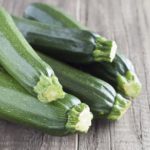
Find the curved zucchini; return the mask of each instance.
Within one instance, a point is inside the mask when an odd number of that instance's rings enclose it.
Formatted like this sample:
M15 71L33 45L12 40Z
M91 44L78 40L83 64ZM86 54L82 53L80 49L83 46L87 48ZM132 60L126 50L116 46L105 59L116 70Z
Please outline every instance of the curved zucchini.
M48 102L53 101L59 98L63 98L64 97L64 93L60 84L51 67L47 64L38 56L27 42L19 31L16 27L12 19L8 13L2 8L0 8L0 64L6 69L8 73L14 77L22 86L32 94L37 96L40 101L44 102Z
M23 34L27 41L35 48L42 50L43 52L47 52L48 54L63 60L70 62L80 63L84 63L104 61L112 62L115 56L117 47L115 42L113 41L107 40L107 39L89 31L83 30L73 29L69 29L65 28L61 29L50 27L46 23L45 25L35 21L27 20L29 19L18 18L14 17L14 22L15 20L16 25Z
M112 84L115 88L117 90L127 97L134 98L138 96L141 91L141 84L134 70L134 67L132 63L129 59L122 55L118 54L116 54L116 56L112 63L107 63L103 62L91 64L92 65L85 66L81 69L88 71L92 74L97 75L97 77L99 77ZM53 24L58 27L61 28L65 27L78 29L82 29L86 28L84 27L78 22L66 16L66 14L62 11L52 6L40 3L34 3L29 5L26 9L23 15L27 18L36 20L42 23L46 23L50 25L48 26L53 26ZM57 17L55 16L60 16L61 20ZM75 25L74 26L70 25L71 23ZM37 10L35 14L34 11ZM43 19L46 18L45 20Z
M71 67L51 58L47 57L43 54L39 54L47 63L51 64L56 74L59 78L61 83L66 90L72 94L73 94L82 99L82 101L90 106L91 110L97 118L106 118L110 120L116 120L122 117L123 115L129 107L131 103L130 101L124 98L119 94L115 91L113 87L107 83L99 79L88 74Z
M36 128L53 135L65 135L70 133L79 132L87 132L91 124L92 115L87 105L83 103L81 103L79 99L71 95L67 94L66 93L64 98L63 98L48 104L42 103L32 96L27 93L14 79L5 72L0 70L0 118L17 123L29 126Z

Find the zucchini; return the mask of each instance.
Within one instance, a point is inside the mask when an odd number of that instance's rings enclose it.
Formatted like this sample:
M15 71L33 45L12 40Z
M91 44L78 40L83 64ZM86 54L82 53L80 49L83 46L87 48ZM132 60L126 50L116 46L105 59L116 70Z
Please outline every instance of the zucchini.
M135 98L140 94L141 88L142 87L140 82L136 74L133 66L130 60L120 54L117 54L112 64L106 62L105 64L104 62L89 64L85 66L81 66L80 64L80 69L81 69L98 77L108 82L115 87L115 89L121 93L125 96L129 98Z
M2 69L0 72L0 118L13 122L20 124L26 125L43 131L48 133L52 135L65 135L70 133L81 132L87 132L89 128L91 125L92 114L90 111L88 106L80 101L79 99L69 94L65 94L65 98L57 100L47 104L46 103L42 103L36 99L36 98L29 94L28 93L20 84L4 71Z
M61 83L67 92L68 92L79 97L82 101L90 106L91 110L97 119L98 118L106 118L110 120L115 120L120 119L129 107L131 103L132 102L124 98L119 94L115 91L113 87L107 83L95 77L64 64L63 63L53 59L42 54L39 54L43 60L44 60L52 66Z
M82 26L70 16L61 10L57 8L56 7L41 3L32 3L25 9L24 16L24 17L41 22L46 23L50 23L59 28L59 27L66 28L78 28L78 26ZM83 26L82 27L83 29L87 29ZM66 21L67 19L67 23Z
M80 67L84 70L87 71L96 76L99 77L113 85L115 89L122 93L125 96L131 98L135 98L140 94L141 90L141 84L135 72L134 66L130 60L124 56L118 53L117 53L115 58L112 63L103 62L95 63L86 66ZM27 18L36 20L42 23L46 23L50 25L48 26L53 26L53 24L57 27L61 28L65 27L79 29L86 29L82 25L77 22L69 17L67 17L65 13L62 11L56 8L55 7L40 3L33 3L28 6L25 11L24 16ZM75 25L73 27L71 23ZM59 18L57 17L55 16L59 16Z
M27 42L19 31L16 27L10 15L2 8L0 8L0 60L0 64L6 69L8 73L12 76L28 91L32 94L38 97L39 100L43 102L50 102L64 97L64 93L60 84L51 67L47 64L38 56Z
M113 41L108 40L105 38L90 31L84 30L73 29L69 29L65 28L59 29L55 27L49 27L49 25L45 24L46 25L39 23L39 22L21 18L13 17L14 20L17 26L27 40L34 48L39 49L53 56L65 61L79 63L84 63L104 61L112 62L115 56L116 50L117 47L115 42Z

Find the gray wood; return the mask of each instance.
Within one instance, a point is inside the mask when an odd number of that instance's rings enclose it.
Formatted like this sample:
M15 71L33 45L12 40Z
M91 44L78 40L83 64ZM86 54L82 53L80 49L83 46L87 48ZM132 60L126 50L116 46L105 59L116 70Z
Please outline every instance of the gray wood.
M120 51L121 51L132 60L136 68L137 73L143 85L143 91L126 114L121 120L116 122L102 121L96 121L90 131L86 134L74 135L63 137L54 137L29 128L14 124L1 120L0 123L0 150L68 150L117 150L150 150L150 77L150 41L149 43L150 37L150 0L93 0L49 0L28 0L24 1L18 0L0 0L0 5L4 6L11 13L18 15L22 15L23 10L29 2L40 1L58 6L66 11L83 24L88 26L92 30L97 32L107 37L108 38L116 40Z
M132 107L124 117L119 121L105 126L101 126L101 122L99 122L99 131L94 129L87 139L86 135L78 138L82 139L80 146L81 150L85 147L90 150L90 149L94 149L129 150L142 150L140 149L149 150L150 148L150 119L149 96L149 92L150 90L148 84L150 80L149 75L149 55L150 57L149 44L150 37L149 30L149 26L150 20L149 11L150 1L146 1L134 0L117 0L113 1L109 0L95 0L94 2L91 0L85 1L87 8L86 13L83 18L86 21L83 21L89 28L102 34L109 38L114 39L117 41L119 49L127 55L133 62L136 68L136 70L142 82L143 86L143 90L139 98L133 103ZM90 139L94 136L99 138L92 139L90 143L93 141L93 145L88 143ZM104 134L104 128L106 132ZM85 3L82 7L84 8Z

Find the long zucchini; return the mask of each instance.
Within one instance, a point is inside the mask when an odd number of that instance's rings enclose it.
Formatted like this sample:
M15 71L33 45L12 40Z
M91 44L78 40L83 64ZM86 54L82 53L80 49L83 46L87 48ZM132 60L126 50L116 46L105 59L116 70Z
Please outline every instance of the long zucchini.
M44 102L48 102L53 101L59 98L63 98L64 97L64 93L60 84L51 67L47 64L38 56L27 42L19 31L16 27L12 19L8 13L2 8L0 8L0 64L6 69L8 73L12 76L27 90L32 94L37 96L40 101Z
M63 60L70 62L80 63L84 63L104 61L112 62L115 56L117 47L115 42L113 41L107 40L107 39L89 31L84 30L72 29L68 29L66 28L60 29L52 27L52 28L45 24L45 25L35 21L27 20L29 19L18 18L14 17L14 22L15 20L16 25L23 34L24 36L28 41L34 48L42 50L43 52L47 52L48 54Z
M92 115L87 105L83 103L81 103L79 99L69 94L65 94L65 97L56 101L52 102L48 104L42 103L39 101L34 97L27 93L25 89L20 86L20 84L9 75L5 72L1 70L0 73L0 118L13 122L29 126L36 128L53 135L65 135L70 133L79 132L87 132L91 124Z
M61 10L55 7L56 6L51 6L46 4L40 3L32 3L25 9L24 16L24 17L41 22L46 23L50 23L59 28L59 27L66 28L77 28L82 25L79 24L81 23L79 23L73 19L71 19L73 18ZM86 29L86 27L82 26L83 29Z
M134 98L138 96L141 90L141 84L135 72L133 65L129 59L124 56L117 53L115 58L112 63L103 63L105 62L94 63L83 67L82 69L88 71L92 74L97 75L95 76L99 77L112 84L115 88L117 90L126 96L132 98ZM25 11L24 15L26 18L33 19L40 22L49 24L50 28L54 25L57 27L61 28L65 27L79 29L86 29L81 24L67 16L64 12L56 8L55 7L40 3L33 3L28 6ZM74 24L74 26L72 25L70 24Z
M43 59L44 60L52 66L61 83L66 90L68 92L79 97L82 101L90 106L91 110L95 116L95 117L100 118L106 118L110 120L116 120L122 117L123 115L129 107L131 103L130 101L124 98L119 94L115 91L113 87L107 83L99 79L88 74L71 67L58 61L48 57L42 54L39 54Z

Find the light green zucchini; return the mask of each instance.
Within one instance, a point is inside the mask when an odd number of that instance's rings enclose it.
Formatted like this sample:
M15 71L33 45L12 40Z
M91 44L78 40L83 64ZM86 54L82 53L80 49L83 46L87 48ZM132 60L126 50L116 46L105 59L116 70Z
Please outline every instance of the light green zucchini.
M39 101L34 97L27 92L20 84L4 71L0 69L0 118L13 122L24 125L29 126L33 128L36 128L52 135L62 135L71 134L77 132L87 132L90 126L91 126L92 114L88 106L80 101L79 99L69 94L65 94L65 96L63 99L59 99L56 101L46 104Z
M42 60L31 47L27 42L19 31L16 27L10 15L2 8L0 8L0 64L5 68L8 73L12 76L28 91L33 95L37 96L40 101L45 102L50 102L55 100L59 98L63 98L64 97L64 93L60 84L51 67Z

